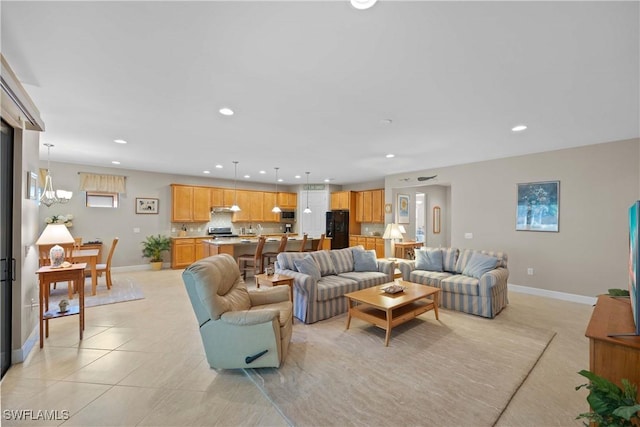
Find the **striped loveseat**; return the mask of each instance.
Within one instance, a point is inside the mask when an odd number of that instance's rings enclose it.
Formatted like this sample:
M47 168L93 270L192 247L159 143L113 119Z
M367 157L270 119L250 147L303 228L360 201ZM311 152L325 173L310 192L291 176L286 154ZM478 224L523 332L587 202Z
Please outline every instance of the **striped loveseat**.
M331 250L323 250L312 252L282 252L277 255L277 260L275 264L275 272L293 277L294 316L308 324L329 318L347 311L348 307L344 294L366 288L393 281L393 263L385 260L375 260L375 254L373 258L373 264L368 271L354 271L360 270L358 262L363 252L373 252L364 250L363 246L358 246L343 249ZM308 262L312 260L320 272L316 276L300 272L297 266L305 257ZM356 250L362 253L355 254Z
M427 248L419 249L425 253L419 254L416 250L416 260L400 260L398 267L402 273L404 280L440 288L441 292L440 302L443 307L489 318L493 318L508 304L507 281L509 273L507 267L507 254L502 252L491 252L468 249L446 248ZM416 268L416 264L420 265L426 254L433 254L433 251L441 251L442 267L429 270ZM488 271L473 271L470 261L476 253L481 255L475 258L488 260L488 257L495 257L495 266Z

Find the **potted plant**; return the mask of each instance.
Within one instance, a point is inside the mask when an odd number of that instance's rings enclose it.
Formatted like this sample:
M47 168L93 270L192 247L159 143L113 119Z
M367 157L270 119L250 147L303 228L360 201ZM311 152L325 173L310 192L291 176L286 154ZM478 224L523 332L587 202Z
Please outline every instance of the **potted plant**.
M171 246L171 241L169 237L158 234L157 236L147 236L146 240L141 243L143 247L142 252L144 257L150 259L150 263L153 270L161 270L163 261L162 256L163 252L169 251Z
M640 420L638 413L640 410L640 404L637 399L637 386L631 383L626 379L621 380L624 389L622 389L612 382L587 370L581 370L579 374L589 379L590 383L577 386L576 391L583 387L590 391L587 400L593 412L584 413L580 414L576 419L584 418L596 423L601 427L619 427L634 426L634 420ZM590 425L585 423L586 426Z

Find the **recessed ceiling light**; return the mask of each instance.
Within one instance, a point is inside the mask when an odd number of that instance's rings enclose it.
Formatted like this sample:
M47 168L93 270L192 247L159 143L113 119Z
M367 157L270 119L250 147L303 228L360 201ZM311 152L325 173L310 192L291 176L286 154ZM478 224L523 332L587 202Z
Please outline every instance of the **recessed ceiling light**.
M246 174L248 175L244 175L244 178L248 179L249 177L250 179L250 175Z
M120 144L127 144L127 141L122 139L115 139L114 142Z
M390 153L386 155L386 158L394 158L395 156L396 155Z
M383 119L379 122L382 124L388 125L392 124L392 119Z
M355 8L359 10L365 10L370 8L378 1L376 0L350 0L351 5Z
M283 179L282 178L278 178L277 181L279 182L283 182Z
M527 126L525 125L518 125L510 129L514 132L518 132L523 131L527 129Z
M259 172L260 174L264 174L267 172L263 170L260 170Z
M219 169L223 168L223 165L219 164L218 164L214 166L216 167L215 168Z
M326 178L325 177L324 182L328 182L327 183L331 181L331 179L330 178Z
M205 174L210 174L210 171L208 170L206 170L202 172Z
M121 164L121 162L119 161L113 161L110 163L117 165Z
M224 108L219 109L219 113L226 116L232 116L234 113L234 111L227 107L222 107Z
M295 175L294 177L295 179L299 179L302 177L299 175Z

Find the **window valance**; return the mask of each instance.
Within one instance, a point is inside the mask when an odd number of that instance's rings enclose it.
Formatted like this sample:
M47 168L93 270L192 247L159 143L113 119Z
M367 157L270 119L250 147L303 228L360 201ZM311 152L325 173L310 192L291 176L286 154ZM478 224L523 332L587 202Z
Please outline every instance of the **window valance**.
M79 172L80 182L80 189L83 191L90 191L116 193L126 193L126 176L90 174L90 173Z

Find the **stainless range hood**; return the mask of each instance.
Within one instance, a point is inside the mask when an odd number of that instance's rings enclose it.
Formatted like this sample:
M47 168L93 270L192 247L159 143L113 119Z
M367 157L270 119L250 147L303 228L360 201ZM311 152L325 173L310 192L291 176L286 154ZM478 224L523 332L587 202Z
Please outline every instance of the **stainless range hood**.
M211 213L230 213L232 212L230 207L214 207L213 209L212 207Z

